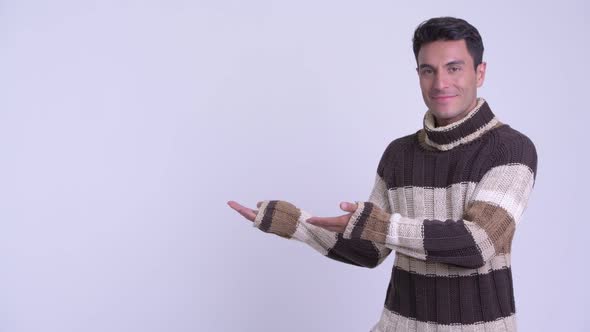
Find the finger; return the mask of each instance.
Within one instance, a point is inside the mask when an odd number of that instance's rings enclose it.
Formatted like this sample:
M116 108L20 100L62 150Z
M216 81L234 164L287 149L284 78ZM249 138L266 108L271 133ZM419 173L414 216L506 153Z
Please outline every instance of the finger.
M337 232L339 233L344 231L344 227L328 226L330 227L323 227L326 229L333 232Z
M254 221L256 217L257 213L257 211L251 209L244 206L234 201L229 201L227 204L233 209L242 215L242 216L251 221Z
M234 201L229 201L228 204L230 207L238 212L244 211L248 210L253 211L253 210L246 207Z
M256 217L257 214L253 211L255 210L247 209L245 209L238 212L247 219L251 221L254 221Z
M347 224L349 217L349 215L341 215L343 216L333 217L312 217L306 220L310 223L317 226L328 227L340 227Z
M350 212L355 212L358 206L356 203L345 202L341 202L340 204L340 208L345 211Z
M305 220L309 223L317 226L324 227L332 226L334 222L333 223L333 218L317 217L312 217Z
M238 211L242 208L245 208L242 205L235 201L228 201L227 204L233 209L237 211Z
M319 225L314 225L316 226L327 230L333 232L342 233L345 231L345 227L343 226L337 226Z

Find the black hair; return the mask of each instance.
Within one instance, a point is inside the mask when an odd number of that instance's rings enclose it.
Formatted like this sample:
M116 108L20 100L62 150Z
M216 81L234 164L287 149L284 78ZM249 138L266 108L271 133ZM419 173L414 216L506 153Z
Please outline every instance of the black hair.
M415 29L413 40L413 49L417 63L418 61L418 54L421 47L425 44L436 41L444 41L465 40L467 48L473 60L475 69L482 61L484 48L482 39L477 29L466 21L462 19L451 17L436 17L423 22Z

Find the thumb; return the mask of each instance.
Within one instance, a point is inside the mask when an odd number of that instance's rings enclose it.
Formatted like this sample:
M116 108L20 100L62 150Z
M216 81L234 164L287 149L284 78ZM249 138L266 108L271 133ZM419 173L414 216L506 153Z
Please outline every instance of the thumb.
M357 204L355 203L345 202L341 202L340 204L340 208L345 211L348 212L354 212L357 208Z

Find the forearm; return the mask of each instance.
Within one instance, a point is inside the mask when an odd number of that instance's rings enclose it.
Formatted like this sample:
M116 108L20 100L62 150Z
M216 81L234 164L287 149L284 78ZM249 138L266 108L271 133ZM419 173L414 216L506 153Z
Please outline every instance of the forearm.
M389 248L398 252L421 260L446 263L469 267L478 267L483 265L483 258L478 250L478 245L469 231L470 225L462 221L456 222L452 221L422 220L403 217L399 213L389 214L379 209L369 202L357 202L358 206L357 210L352 216L343 236L350 239L359 238L382 244ZM471 227L473 231L478 232Z
M512 238L517 223L524 209L534 182L534 171L524 165L513 164L494 168L485 175L477 186L472 198L467 202L462 220L427 220L407 217L396 213L389 213L369 202L365 203L360 202L350 220L344 233L344 237L352 239L358 238L380 243L392 249L418 259L435 262L440 262L469 267L479 267L497 254L509 252Z
M275 234L282 237L295 240L306 243L326 257L350 264L366 267L375 267L386 257L390 250L381 245L376 245L364 239L344 239L341 234L329 231L306 222L311 216L310 214L285 201L263 201L253 225L254 226L265 232Z

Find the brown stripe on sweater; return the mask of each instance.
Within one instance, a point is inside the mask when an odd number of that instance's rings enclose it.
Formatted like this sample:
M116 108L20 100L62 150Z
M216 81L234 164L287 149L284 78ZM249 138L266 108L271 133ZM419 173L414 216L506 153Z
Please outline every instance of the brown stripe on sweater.
M264 232L269 232L270 227L272 224L273 212L274 214L275 207L278 201L274 200L276 201L269 201L267 206L264 212L259 228L261 230Z
M358 217L354 221L354 213L349 222L355 222L354 226L351 232L351 238L361 238L362 233L365 227L365 225L374 207L374 204L370 202L365 202L363 203L359 202L357 208L357 212L359 208L360 209Z
M285 201L276 201L276 204L273 204L272 209L274 210L272 213L272 222L268 228L268 232L273 233L282 237L291 238L295 232L297 227L298 220L301 214L301 212L297 207L290 203Z
M505 209L485 202L476 201L471 204L470 205L465 214L464 219L474 222L485 230L494 245L495 251L497 253L510 253L511 247L511 243L515 230L515 221Z
M389 234L389 229L391 214L388 213L378 208L373 207L368 215L366 219L363 227L361 230L360 238L378 243L385 243L386 241L387 234ZM354 237L354 230L353 235Z
M509 316L515 312L511 273L509 268L498 270L485 274L455 277L426 276L405 271L394 267L390 284L387 293L385 303L386 308L401 315L424 322L434 322L440 324L471 324L479 322L489 322Z

